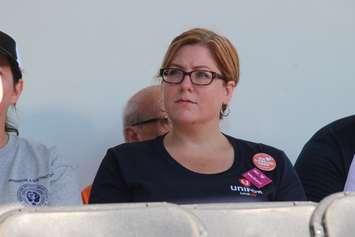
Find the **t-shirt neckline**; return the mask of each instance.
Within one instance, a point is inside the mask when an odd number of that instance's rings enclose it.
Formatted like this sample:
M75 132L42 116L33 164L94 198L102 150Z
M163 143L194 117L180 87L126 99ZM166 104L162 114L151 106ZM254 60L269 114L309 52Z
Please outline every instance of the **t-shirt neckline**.
M237 158L241 158L240 149L239 150L238 147L237 143L229 136L223 133L222 133L227 139L232 146L232 147L234 151L234 159L232 165L227 169L223 171L216 173L207 174L201 173L196 172L185 167L178 162L170 155L165 146L163 141L166 134L161 136L156 139L156 144L161 155L169 164L174 165L175 168L180 170L181 171L190 175L203 176L207 177L208 176L219 176L231 174L235 174L235 170L236 168L240 168L240 164L239 166L240 161L237 162Z

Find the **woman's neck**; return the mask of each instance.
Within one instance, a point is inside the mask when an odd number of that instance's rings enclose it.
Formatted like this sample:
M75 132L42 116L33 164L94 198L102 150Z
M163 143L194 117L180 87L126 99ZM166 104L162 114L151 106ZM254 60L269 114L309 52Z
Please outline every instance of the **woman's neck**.
M213 174L223 172L229 169L233 164L235 159L233 147L225 136L221 133L218 123L212 124L211 122L211 126L204 125L193 127L186 127L188 126L181 127L174 125L172 131L167 134L164 139L164 144L166 149L172 158L185 168L191 171L203 174Z
M172 131L166 135L166 144L173 145L187 145L185 144L195 145L193 144L200 146L204 144L209 145L207 144L215 143L222 140L225 140L225 138L221 132L219 127L219 123L211 123L209 124L197 124L189 126L185 125L180 125L174 124Z

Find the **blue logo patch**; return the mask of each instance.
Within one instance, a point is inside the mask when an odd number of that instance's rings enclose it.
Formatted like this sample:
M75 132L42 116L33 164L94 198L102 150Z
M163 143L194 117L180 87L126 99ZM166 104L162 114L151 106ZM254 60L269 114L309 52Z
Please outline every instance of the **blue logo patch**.
M42 206L47 205L48 201L48 192L47 188L40 184L28 183L20 186L17 193L17 197L20 202L25 204L29 206Z

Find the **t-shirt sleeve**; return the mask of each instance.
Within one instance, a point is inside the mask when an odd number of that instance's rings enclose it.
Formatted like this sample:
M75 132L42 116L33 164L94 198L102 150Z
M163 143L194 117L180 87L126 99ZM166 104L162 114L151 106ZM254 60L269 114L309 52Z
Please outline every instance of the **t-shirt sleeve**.
M93 183L91 192L90 197L89 203L112 203L127 202L131 201L131 196L130 191L121 174L119 165L117 159L113 156L113 152L110 148L107 153L102 162L98 170Z
M304 147L297 160L295 166L305 190L307 198L311 201L318 202L325 197L333 193L343 191L346 176L344 172L341 150L338 146L336 139L329 133L318 133L310 139Z
M77 177L75 172L77 168L63 161L63 160L56 152L55 148L50 148L50 175L51 175L50 179L49 202L49 206L75 205L80 205L81 203L80 191Z
M291 163L288 158L284 152L282 152L281 155L283 163L283 164L279 171L280 173L279 185L276 194L275 201L305 201L306 199L305 193L299 178Z

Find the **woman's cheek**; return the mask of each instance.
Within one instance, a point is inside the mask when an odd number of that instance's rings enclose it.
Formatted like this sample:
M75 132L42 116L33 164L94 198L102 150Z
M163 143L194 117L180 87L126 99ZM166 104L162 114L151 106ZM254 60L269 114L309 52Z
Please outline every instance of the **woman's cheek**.
M3 84L2 77L0 74L0 103L1 103L3 96Z

